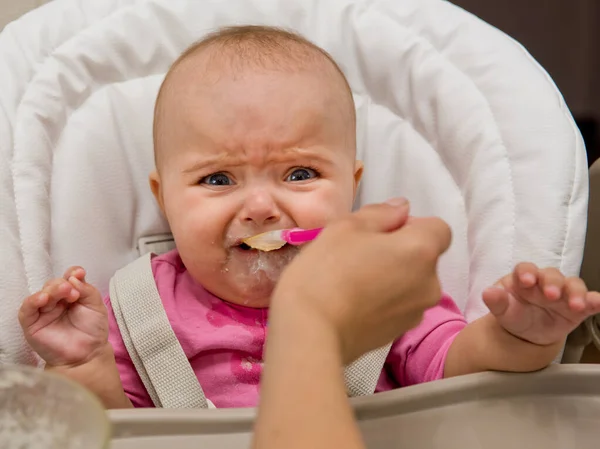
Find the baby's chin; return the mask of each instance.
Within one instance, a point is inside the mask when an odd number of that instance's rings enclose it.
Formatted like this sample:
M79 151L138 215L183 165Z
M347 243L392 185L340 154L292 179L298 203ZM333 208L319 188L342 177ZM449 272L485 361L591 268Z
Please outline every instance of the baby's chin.
M264 252L253 250L245 250L237 248L232 249L227 262L223 269L224 281L229 284L230 290L235 293L223 299L229 302L249 307L258 308L268 307L272 293L282 273L287 266L299 252L299 248L287 245L281 249L269 252Z

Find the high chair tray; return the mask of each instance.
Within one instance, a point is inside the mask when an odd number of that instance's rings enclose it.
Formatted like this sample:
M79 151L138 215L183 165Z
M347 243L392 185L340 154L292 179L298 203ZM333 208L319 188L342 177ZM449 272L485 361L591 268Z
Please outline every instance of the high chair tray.
M369 449L423 449L427 448L454 449L508 449L583 449L600 447L600 365L561 365L552 367L542 372L525 375L493 373L476 374L407 388L352 400ZM245 449L249 447L252 423L255 413L253 409L224 409L220 410L123 410L110 412L113 429L112 449ZM302 433L302 423L298 423L298 431Z

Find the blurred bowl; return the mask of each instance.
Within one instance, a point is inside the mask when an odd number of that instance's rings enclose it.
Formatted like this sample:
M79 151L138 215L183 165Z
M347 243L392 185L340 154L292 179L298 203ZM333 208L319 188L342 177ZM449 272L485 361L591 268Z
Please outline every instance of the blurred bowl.
M7 364L0 366L0 449L107 449L110 441L110 426L107 415L100 401L83 387L65 378L33 367Z

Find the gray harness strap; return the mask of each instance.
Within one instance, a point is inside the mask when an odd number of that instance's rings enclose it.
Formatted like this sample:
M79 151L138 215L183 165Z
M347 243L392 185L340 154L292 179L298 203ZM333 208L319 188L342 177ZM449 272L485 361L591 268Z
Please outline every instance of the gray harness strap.
M155 282L151 266L151 254L146 254L117 272L110 282L110 294L112 307L127 350L155 406L165 408L208 408L207 400L183 350L173 331L161 301Z
M345 382L348 396L353 397L370 395L374 393L386 360L391 348L391 343L383 347L367 353L345 368Z

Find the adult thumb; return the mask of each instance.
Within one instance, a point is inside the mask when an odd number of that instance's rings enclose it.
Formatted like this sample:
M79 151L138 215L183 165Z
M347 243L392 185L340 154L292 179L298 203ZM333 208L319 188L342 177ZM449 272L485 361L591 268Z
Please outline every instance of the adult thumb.
M394 198L380 204L373 204L362 207L359 211L355 213L353 218L362 229L374 232L391 232L395 231L404 225L408 219L409 215L409 202L404 198Z

